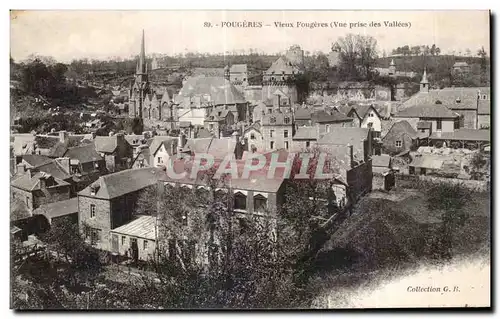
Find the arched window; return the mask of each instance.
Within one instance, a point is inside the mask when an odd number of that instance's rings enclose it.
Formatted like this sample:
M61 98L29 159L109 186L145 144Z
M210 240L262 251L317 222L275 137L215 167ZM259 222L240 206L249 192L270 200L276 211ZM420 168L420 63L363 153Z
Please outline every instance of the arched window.
M240 192L236 192L234 196L234 209L241 210L246 210L246 202L247 196L244 194Z

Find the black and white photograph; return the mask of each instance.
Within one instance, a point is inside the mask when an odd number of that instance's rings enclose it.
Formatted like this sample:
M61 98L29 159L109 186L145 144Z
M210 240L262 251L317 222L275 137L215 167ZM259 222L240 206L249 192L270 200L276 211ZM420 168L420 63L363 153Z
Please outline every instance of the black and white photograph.
M127 10L10 10L10 91L10 156L10 308L14 310L256 310L443 308L491 308L491 136L492 128L490 10L381 11L283 10Z

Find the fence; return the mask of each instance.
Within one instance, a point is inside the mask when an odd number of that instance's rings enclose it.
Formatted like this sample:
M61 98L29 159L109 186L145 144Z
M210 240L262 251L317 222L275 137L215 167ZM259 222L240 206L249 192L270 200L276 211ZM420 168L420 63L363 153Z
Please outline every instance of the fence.
M444 184L453 185L460 184L464 187L470 190L478 192L488 192L490 189L490 182L486 181L466 180L454 178L448 178L432 176L418 175L396 174L396 186L404 188L424 188L431 184Z

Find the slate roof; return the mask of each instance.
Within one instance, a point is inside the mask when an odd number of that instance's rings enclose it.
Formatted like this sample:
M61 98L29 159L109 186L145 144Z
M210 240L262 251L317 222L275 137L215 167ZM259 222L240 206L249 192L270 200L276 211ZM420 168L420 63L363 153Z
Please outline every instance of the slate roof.
M401 109L407 108L415 105L424 104L435 104L439 100L444 105L451 109L476 109L477 105L478 90L482 96L482 94L486 94L490 96L490 87L457 87L455 88L446 88L439 90L431 90L428 92L417 92L401 105ZM456 103L458 98L461 103Z
M277 75L286 74L297 74L301 70L296 66L284 56L280 56L275 62L273 62L269 69L265 72L268 75L273 75L273 74Z
M40 190L39 181L41 177L45 177L48 175L43 172L34 171L30 174L29 172L18 177L11 181L11 186L19 188L27 191ZM54 180L56 185L50 186L52 187L69 186L70 184L56 177L52 176Z
M70 178L72 178L71 177L70 173L63 168L59 163L56 158L56 160L52 160L52 161L43 165L38 166L36 169L41 172L44 172L62 180L66 180Z
M56 202L42 205L34 210L33 214L36 215L38 214L46 216L48 218L53 218L67 215L71 214L78 213L78 199L79 198L75 197L70 199Z
M415 138L417 134L417 132L411 125L408 121L404 120L403 121L399 121L394 123L391 127L386 135L385 134L382 140L384 140L386 136L388 136L390 132L394 129L401 127L403 131L404 132L410 136L411 138Z
M314 112L311 116L313 121L317 123L322 123L343 122L348 122L353 120L352 118L348 117L340 112L336 111L333 111L330 113L323 110L321 110Z
M157 229L155 217L143 215L144 216L139 216L135 219L126 224L112 230L111 232L129 236L134 237L142 238L155 241L156 239Z
M131 193L156 184L156 183L161 176L165 174L161 168L148 167L146 168L128 169L115 173L102 176L94 183L78 193L81 196L93 197L101 199L111 199ZM91 188L95 186L99 187L95 195L91 195Z
M330 128L330 132L325 134L324 136L319 139L318 143L325 144L340 144L345 145L349 144L353 145L362 142L368 138L369 129L365 128L345 127L347 128L341 127L334 127Z
M403 109L393 116L395 117L418 118L455 118L460 116L445 106L441 104L422 104Z
M217 122L224 121L230 112L229 110L214 110L208 117L205 121L213 121Z
M200 96L202 103L212 103L216 105L247 103L242 93L233 85L227 80L222 77L213 77L197 76L195 77L191 77L187 79L179 93L176 97L176 103L183 103L185 97ZM210 100L205 99L208 94L210 96Z
M444 160L438 156L426 155L421 155L423 156L418 156L414 158L412 162L408 166L415 167L425 168L432 169L439 169L443 166Z
M195 154L200 153L210 154L217 158L223 158L230 154L234 154L236 146L236 142L231 138L220 138L211 137L207 138L203 138L189 139L183 149L191 151Z
M52 159L48 157L43 155L38 155L34 154L32 155L23 155L22 158L23 160L33 167L37 167L41 165L46 164L52 161Z
M126 135L124 136L126 141L131 145L140 145L142 140L145 140L144 135L143 135L129 134L131 135Z
M151 146L150 144L149 149L151 154L156 154L156 153L161 146L162 145L164 145L166 150L169 155L173 155L170 150L171 148L171 143L175 144L174 148L175 147L177 146L177 139L176 137L166 136L154 136L152 139Z
M119 136L116 135L112 136L96 136L94 140L94 143L96 151L100 153L112 153L117 149L118 145L118 137ZM127 143L128 143L125 138L124 140L126 144Z
M446 139L453 140L476 141L491 141L491 134L490 130L485 130L467 129L461 128L463 129L458 129L453 132L442 132L439 138L437 132L433 132L430 137L432 139Z
M294 116L296 120L310 120L312 111L310 109L306 108L299 108L295 111Z
M103 160L102 156L96 151L94 143L90 143L82 146L68 148L68 149L64 155L64 157L68 157L71 159L77 159L81 164L85 163Z
M318 138L318 130L314 127L299 127L293 137L293 140L317 140Z

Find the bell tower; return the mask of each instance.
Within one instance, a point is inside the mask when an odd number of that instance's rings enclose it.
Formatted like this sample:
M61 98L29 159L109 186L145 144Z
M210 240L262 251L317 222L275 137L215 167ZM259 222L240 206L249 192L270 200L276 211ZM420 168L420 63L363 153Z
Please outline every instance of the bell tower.
M429 92L429 82L427 78L426 69L427 68L424 68L424 72L422 78L422 80L420 82L420 92Z

